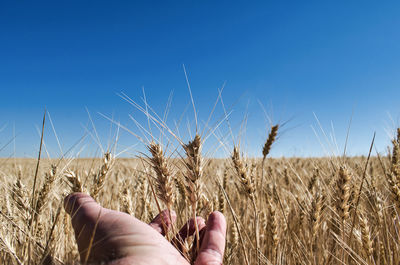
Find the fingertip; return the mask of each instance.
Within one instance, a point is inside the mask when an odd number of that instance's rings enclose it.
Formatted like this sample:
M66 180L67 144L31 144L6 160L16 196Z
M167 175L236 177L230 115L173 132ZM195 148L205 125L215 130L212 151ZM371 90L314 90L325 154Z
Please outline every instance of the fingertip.
M225 217L222 213L218 211L213 211L209 216L207 223L207 229L210 230L217 230L221 231L224 235L226 232L226 221Z
M170 211L166 209L167 210L163 210L156 218L162 218L162 220L166 222L167 225L170 225L171 223L175 223L177 217L176 212L172 210Z
M201 217L197 216L196 219L196 220L199 230L205 227L206 226L205 219ZM193 225L194 228L195 223L193 222L190 224Z
M71 215L71 214L76 212L82 205L88 203L92 203L92 202L97 204L93 198L87 194L85 193L76 192L70 194L64 198L64 208L67 213Z
M197 222L198 229L199 231L204 230L205 230L206 226L206 223L203 217L197 216L196 219L196 223L194 219L195 218L191 218L188 223L189 227L189 231L188 229L189 234L193 234L196 230L196 224Z
M177 216L176 212L173 210L171 210L170 213L171 218L171 222L174 223L176 222ZM167 214L168 214L168 210L165 210ZM169 215L168 218L169 220Z
M225 216L219 211L213 211L209 216L213 218L221 218L225 220Z
M180 240L185 240L186 238L194 233L195 233L196 229L195 220L194 218L190 218L185 225L181 228L176 237ZM197 216L196 219L199 231L205 230L206 226L206 224L204 218Z
M204 235L204 239L202 237L201 248L195 264L204 264L208 262L207 264L222 264L225 246L226 236L226 221L224 216L221 212L215 211L210 214L207 223Z
M155 229L157 231L163 235L164 235L168 232L164 229L164 225L167 227L165 227L168 231L171 228L173 223L175 223L177 216L175 211L171 210L170 212L167 210L163 210L151 221L149 225Z

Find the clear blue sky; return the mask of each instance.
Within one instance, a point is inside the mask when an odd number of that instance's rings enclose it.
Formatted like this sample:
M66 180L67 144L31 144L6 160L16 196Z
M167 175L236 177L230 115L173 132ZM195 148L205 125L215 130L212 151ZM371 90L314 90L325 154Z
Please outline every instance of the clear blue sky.
M278 156L331 154L329 146L322 138L324 148L320 144L311 127L324 139L313 113L317 116L329 138L333 127L339 150L343 149L347 126L354 110L348 147L349 154L367 154L373 131L377 132L377 149L382 151L389 142L389 134L399 124L400 90L400 3L395 1L138 1L1 1L0 6L0 156L14 156L14 142L3 148L15 135L16 156L32 157L37 154L39 139L36 127L40 127L45 106L50 114L64 151L70 147L88 130L92 130L85 107L89 110L104 146L109 138L110 122L97 113L114 118L136 133L141 134L128 115L132 115L146 127L144 116L117 95L121 91L140 103L144 87L149 104L161 114L171 91L174 93L169 119L171 125L191 103L182 64L186 66L201 126L208 116L221 86L226 83L222 96L226 106L233 106L230 119L235 135L239 132L244 115L248 114L246 134L241 139L244 151L251 155L259 155L269 124L258 102L262 103L274 122L287 122L271 154ZM144 146L134 137L122 131L118 150L137 144L125 156L135 155ZM49 122L44 139L51 156L59 156L59 149ZM183 138L188 139L188 126L194 131L193 111L188 107L180 129ZM74 152L83 147L83 155L95 155L97 146L90 135ZM211 124L218 121L223 112L219 104ZM217 132L219 136L227 134L227 126L225 122ZM232 145L231 140L224 138L229 149ZM216 137L210 136L210 144Z

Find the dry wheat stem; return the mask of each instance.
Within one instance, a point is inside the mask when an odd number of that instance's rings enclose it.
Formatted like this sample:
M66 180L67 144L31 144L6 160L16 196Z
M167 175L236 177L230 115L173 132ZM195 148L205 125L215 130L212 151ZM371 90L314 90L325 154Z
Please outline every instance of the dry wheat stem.
M199 230L197 222L196 213L197 204L200 198L201 194L201 187L202 185L200 181L203 173L202 166L202 158L201 154L202 150L202 146L201 137L196 133L194 139L187 144L182 145L186 155L184 162L187 170L185 175L186 187L189 201L190 201L192 209L192 214L194 219L196 232L196 256L199 251L199 238Z
M241 183L250 199L253 206L254 214L254 230L256 237L256 248L257 258L257 262L259 265L261 261L260 254L260 249L259 228L258 211L256 203L255 192L255 187L253 179L247 174L247 170L244 166L243 161L241 160L238 147L234 146L233 153L231 158L233 162L234 167Z
M114 162L114 158L112 154L110 152L106 152L103 159L103 163L98 173L94 177L93 182L93 186L90 195L96 200L100 192L103 188L107 174L112 166Z
M374 250L373 248L373 244L370 233L370 228L368 223L368 219L361 213L359 215L361 231L362 244L366 255L372 264L374 264L373 252Z
M149 160L152 167L156 174L155 183L156 181L156 195L167 207L170 220L172 220L171 212L172 208L173 199L173 182L172 175L162 149L162 147L154 142L151 142L147 147L152 156ZM173 234L175 230L174 227L172 230ZM166 232L167 231L165 226L164 228Z

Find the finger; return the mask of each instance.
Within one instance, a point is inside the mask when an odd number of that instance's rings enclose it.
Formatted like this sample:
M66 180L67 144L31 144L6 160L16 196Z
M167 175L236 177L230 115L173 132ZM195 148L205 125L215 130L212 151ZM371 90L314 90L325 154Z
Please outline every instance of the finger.
M204 227L199 227L199 246L201 246L206 233L207 228L205 224ZM198 249L197 248L197 235L196 235L194 243L194 248Z
M73 193L65 197L64 202L64 208L67 213L73 217L78 211L84 211L90 208L93 208L98 209L102 207L91 197L87 194L83 193L76 192L78 193Z
M101 213L105 211L93 198L88 195L84 193L73 193L64 198L64 206L65 210L71 217L71 222L75 233L75 237L78 245L78 249L82 260L86 259L87 250L90 244L90 239L97 233L96 228L96 224L100 217ZM89 257L90 259L94 257Z
M226 222L225 218L222 213L216 211L211 213L208 219L205 234L201 244L201 248L195 263L196 265L213 264L222 264L225 246L226 230Z
M196 230L195 225L194 218L191 218L180 230L173 240L172 243L178 250L183 251L183 245L186 239L190 236L194 234ZM196 217L197 224L199 228L199 232L200 231L205 228L205 222L203 218L201 217Z
M149 225L153 228L160 233L165 236L167 232L172 226L173 222L174 224L176 220L176 215L175 211L171 211L170 215L168 210L163 210L162 212L155 217ZM172 222L171 220L172 218Z
M73 193L64 198L64 206L65 210L71 217L72 225L76 233L78 233L86 223L91 222L95 222L99 217L99 213L103 208L91 197L87 194L83 193Z
M205 224L203 227L199 227L199 240L197 243L197 235L194 236L193 244L191 250L191 256L193 261L196 260L196 259L198 255L198 251L197 253L198 247L196 246L201 246L206 233L207 228Z

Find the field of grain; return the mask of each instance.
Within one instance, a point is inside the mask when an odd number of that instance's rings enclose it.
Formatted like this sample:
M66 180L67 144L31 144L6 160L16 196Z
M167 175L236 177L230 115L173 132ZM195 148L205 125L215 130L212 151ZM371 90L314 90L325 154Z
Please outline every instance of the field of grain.
M0 211L0 264L78 264L79 256L69 218L62 207L64 196L74 191L82 191L90 194L105 207L125 212L148 223L159 212L157 202L162 209L172 209L178 213L177 228L194 214L205 218L214 210L221 211L226 216L228 227L224 264L400 264L400 159L399 155L400 129L390 148L390 152L381 156L360 157L290 158L275 159L267 157L279 127L272 127L267 141L260 149L260 159L247 159L237 146L233 149L230 157L223 159L211 159L202 156L202 140L198 135L180 147L180 155L175 158L164 158L163 146L153 143L148 144L146 157L131 159L115 159L113 153L105 153L103 158L91 159L60 159L56 160L12 159L0 159L1 196ZM193 240L185 243L189 250Z

